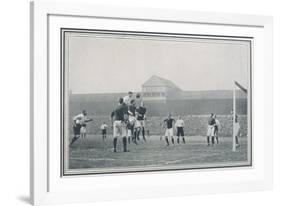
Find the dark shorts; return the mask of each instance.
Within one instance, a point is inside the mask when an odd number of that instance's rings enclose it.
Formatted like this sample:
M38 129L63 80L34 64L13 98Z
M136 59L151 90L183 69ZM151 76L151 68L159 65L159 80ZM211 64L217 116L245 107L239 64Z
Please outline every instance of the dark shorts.
M106 135L106 129L102 129L102 134L105 135Z
M177 127L177 135L178 137L181 136L183 137L184 136L184 132L183 127Z
M73 125L73 129L74 135L80 135L80 133L81 125L79 124L75 124L77 125Z
M218 126L214 126L214 133L215 135L218 134Z

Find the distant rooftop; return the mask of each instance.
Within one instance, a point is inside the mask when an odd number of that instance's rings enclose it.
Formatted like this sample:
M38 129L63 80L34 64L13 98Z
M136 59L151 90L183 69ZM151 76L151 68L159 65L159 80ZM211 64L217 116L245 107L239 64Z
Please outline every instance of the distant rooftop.
M146 87L163 86L172 88L176 89L181 90L178 86L171 81L163 78L156 75L154 75L148 79L142 86Z

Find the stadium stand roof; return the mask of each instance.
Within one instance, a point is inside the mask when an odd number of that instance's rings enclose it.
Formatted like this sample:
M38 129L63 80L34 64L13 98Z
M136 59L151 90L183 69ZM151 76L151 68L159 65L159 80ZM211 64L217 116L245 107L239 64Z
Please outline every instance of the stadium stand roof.
M163 78L156 75L154 75L148 79L142 86L145 87L162 86L171 88L179 90L181 90L178 86L171 81Z

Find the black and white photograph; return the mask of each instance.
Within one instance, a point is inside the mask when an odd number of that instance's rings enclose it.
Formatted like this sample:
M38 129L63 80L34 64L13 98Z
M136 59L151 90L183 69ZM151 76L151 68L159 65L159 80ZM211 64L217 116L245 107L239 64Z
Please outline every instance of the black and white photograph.
M252 165L252 142L251 127L252 121L251 106L251 49L252 43L250 37L203 36L192 34L153 33L72 29L61 29L61 149L62 175L97 174L115 173L165 171L219 168L248 167Z

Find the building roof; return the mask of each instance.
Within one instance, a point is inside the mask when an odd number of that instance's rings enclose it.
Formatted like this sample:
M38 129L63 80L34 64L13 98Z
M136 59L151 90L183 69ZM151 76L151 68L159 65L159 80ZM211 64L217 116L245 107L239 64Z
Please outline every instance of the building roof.
M154 75L148 79L142 86L147 87L162 86L171 88L181 90L180 88L171 81L155 75Z

